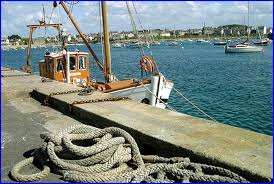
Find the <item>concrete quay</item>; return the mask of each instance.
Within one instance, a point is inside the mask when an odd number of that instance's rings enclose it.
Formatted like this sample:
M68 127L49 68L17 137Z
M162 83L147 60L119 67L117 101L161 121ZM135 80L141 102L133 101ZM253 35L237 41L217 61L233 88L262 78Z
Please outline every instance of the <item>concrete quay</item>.
M40 144L39 135L44 129L51 131L68 126L74 123L82 123L101 128L112 126L120 127L129 132L136 140L141 150L141 154L156 154L169 157L174 156L180 156L189 157L191 161L195 162L206 163L227 168L235 172L240 174L251 181L257 182L262 181L267 182L272 181L272 136L261 134L247 130L179 113L157 108L130 100L125 100L110 102L104 102L80 104L74 105L70 113L68 106L76 100L88 100L109 97L109 94L93 93L92 95L80 96L76 93L52 96L49 100L51 106L43 106L36 101L42 102L51 92L58 92L67 91L80 88L71 85L55 81L49 82L41 82L41 77L32 75L28 76L25 73L1 68L2 106L2 122L2 134L6 132L7 137L12 136L23 139L25 135L31 135L32 139L27 147L19 144L9 144L9 151L2 151L2 161L6 159L8 160L10 155L14 154L13 163L23 159L22 154L30 149ZM7 104L11 104L21 114L25 114L32 113L33 127L30 121L24 128L23 124L28 116L23 116L17 119L10 115L10 111ZM51 111L55 116L50 118L45 118L46 123L41 123L41 113L36 113L43 111ZM10 169L11 165L6 164L6 170ZM8 172L2 173L2 178L8 177L3 175ZM17 148L21 151L21 155L17 152ZM53 121L49 120L53 117Z

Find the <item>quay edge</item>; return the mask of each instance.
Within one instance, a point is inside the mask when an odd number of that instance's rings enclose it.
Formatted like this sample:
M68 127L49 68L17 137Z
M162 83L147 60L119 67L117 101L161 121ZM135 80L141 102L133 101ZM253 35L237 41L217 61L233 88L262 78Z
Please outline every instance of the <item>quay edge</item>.
M157 154L163 156L188 156L192 161L212 164L230 169L235 172L240 174L249 180L256 182L261 181L268 182L272 181L272 136L270 136L231 126L206 120L180 113L173 112L153 107L143 104L128 100L112 102L104 102L75 105L72 110L72 114L68 110L68 105L76 100L85 100L106 97L109 95L96 93L86 96L80 96L75 93L71 94L54 96L50 98L51 107L83 123L100 128L114 126L122 128L129 132L136 140L141 149L141 154ZM73 90L79 88L71 85L54 81L42 83L41 77L33 75L27 76L23 72L1 68L2 93L9 98L27 98L30 92L32 97L42 102L44 98L52 92Z

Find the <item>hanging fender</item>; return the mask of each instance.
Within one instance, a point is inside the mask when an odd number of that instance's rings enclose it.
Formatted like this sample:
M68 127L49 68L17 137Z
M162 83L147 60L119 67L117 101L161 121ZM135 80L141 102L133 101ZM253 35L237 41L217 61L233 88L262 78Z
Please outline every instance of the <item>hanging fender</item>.
M154 64L152 60L151 60L149 56L143 56L140 61L140 65L142 69L143 69L147 72L149 73L153 73L154 69Z

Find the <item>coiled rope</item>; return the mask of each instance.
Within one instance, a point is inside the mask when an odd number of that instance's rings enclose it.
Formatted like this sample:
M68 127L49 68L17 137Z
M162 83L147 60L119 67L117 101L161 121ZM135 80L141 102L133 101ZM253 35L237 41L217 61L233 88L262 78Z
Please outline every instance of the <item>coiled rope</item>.
M85 125L75 125L57 133L43 133L39 136L45 140L41 147L35 150L32 157L26 159L16 164L10 172L13 180L24 182L37 181L47 176L52 172L58 173L62 176L64 180L72 182L199 182L247 182L247 180L232 171L219 167L197 163L190 162L190 159L181 157L166 158L153 155L142 156L140 152L137 144L132 136L125 131L119 128L111 127L102 129L98 129L94 127ZM29 175L24 175L19 172L26 166L38 161L41 166L41 171L37 173Z

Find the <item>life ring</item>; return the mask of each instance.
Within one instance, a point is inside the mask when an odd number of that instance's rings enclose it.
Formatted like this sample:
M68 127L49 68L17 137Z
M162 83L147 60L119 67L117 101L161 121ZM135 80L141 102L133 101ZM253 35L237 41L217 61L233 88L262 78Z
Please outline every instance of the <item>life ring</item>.
M147 72L149 73L153 73L154 69L154 64L152 60L151 60L149 56L143 56L140 61L140 65L142 69L143 69Z
M100 91L102 91L106 90L105 86L103 85L98 85L97 89Z

